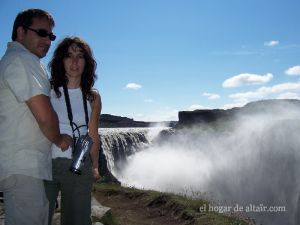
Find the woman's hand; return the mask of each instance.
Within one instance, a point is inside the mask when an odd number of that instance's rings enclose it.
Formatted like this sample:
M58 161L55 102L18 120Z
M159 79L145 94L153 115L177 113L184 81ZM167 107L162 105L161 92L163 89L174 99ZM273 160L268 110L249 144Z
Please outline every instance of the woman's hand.
M96 181L102 178L100 177L102 176L100 176L98 168L92 168L92 172L93 176Z

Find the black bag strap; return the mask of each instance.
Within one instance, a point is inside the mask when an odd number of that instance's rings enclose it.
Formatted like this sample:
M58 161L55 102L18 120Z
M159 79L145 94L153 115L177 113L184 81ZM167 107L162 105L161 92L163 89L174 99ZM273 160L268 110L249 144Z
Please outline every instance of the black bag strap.
M74 137L74 132L77 131L75 130L80 128L73 122L73 117L72 110L71 106L70 99L67 87L66 85L63 85L63 89L64 93L65 101L67 109L68 116L73 133L73 139ZM82 97L84 109L85 114L85 118L87 129L88 127L89 119L88 115L87 102L86 96L82 91ZM76 127L74 130L74 126ZM79 130L78 131L79 133Z
M84 108L85 116L86 125L88 128L89 119L88 114L87 103L87 99L85 93L82 92L82 96Z

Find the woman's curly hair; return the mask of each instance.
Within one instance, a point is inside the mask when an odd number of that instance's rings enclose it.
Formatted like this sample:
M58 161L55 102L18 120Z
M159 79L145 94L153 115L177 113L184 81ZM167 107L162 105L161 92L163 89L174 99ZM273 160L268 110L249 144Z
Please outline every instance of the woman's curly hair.
M65 73L64 63L64 59L68 54L68 50L70 46L74 44L82 50L84 57L85 61L85 65L83 73L81 77L81 83L80 85L84 96L86 96L88 100L94 101L94 96L92 93L92 88L94 84L97 77L95 73L97 64L93 56L92 50L89 46L85 41L78 37L65 37L59 44L55 50L52 58L48 65L49 70L51 75L50 78L51 85L56 94L57 97L61 97L61 93L59 87L67 86L68 79Z

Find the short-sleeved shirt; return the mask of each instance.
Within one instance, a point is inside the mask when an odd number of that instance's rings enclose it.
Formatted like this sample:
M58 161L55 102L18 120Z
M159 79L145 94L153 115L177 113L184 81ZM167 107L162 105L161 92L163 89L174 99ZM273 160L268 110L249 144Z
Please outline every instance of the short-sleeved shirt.
M15 174L20 174L48 180L52 179L51 166L51 153L50 149L51 143L42 133L36 120L25 102L34 96L41 95L50 96L50 86L46 71L39 58L27 50L24 46L17 42L9 42L5 53L0 62L0 181L5 178Z

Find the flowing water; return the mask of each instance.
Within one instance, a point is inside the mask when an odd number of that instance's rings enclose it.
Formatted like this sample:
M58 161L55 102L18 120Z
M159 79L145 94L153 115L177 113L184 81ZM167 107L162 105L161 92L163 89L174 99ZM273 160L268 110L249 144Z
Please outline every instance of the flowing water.
M106 149L105 154L108 159L110 168L116 177L125 185L141 188L179 193L196 198L200 197L209 199L215 204L201 210L240 214L254 218L257 224L272 225L296 225L300 224L299 220L297 220L300 189L300 122L297 118L298 114L285 114L277 113L273 116L260 115L237 118L228 128L214 129L210 127L199 126L192 128L179 130L166 141L161 143L153 142L155 136L163 128L137 129L117 130L113 129L100 131Z

